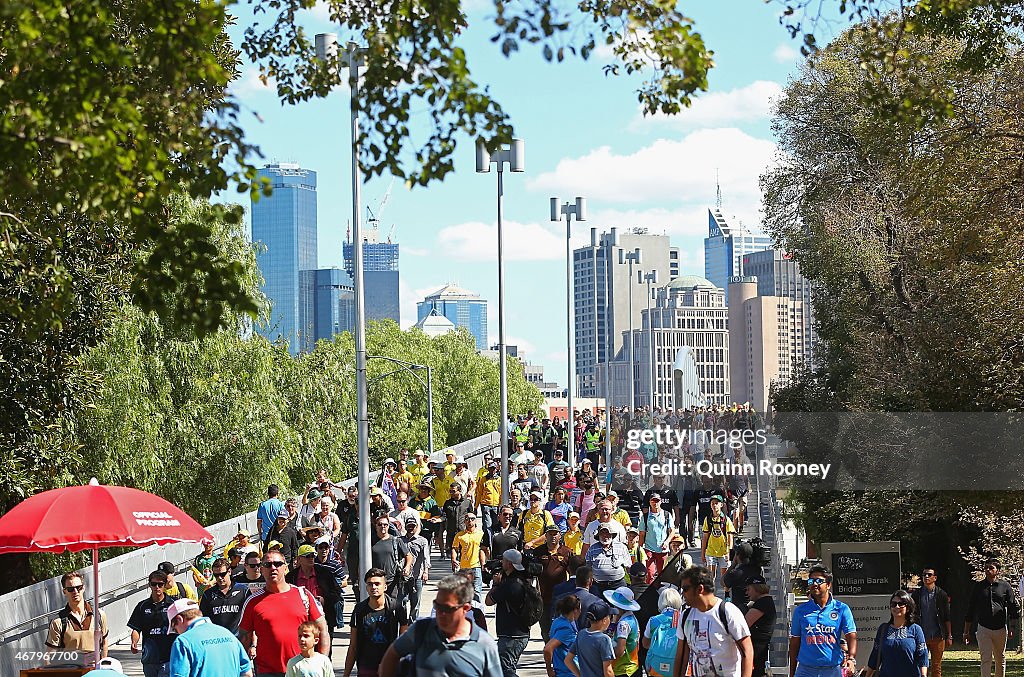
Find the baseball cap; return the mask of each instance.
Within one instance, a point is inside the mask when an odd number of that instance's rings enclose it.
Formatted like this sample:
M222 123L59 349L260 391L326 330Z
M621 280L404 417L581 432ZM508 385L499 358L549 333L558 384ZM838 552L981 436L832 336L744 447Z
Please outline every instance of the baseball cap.
M465 457L460 455L456 457L455 462L457 464L467 464Z
M318 548L324 545L331 546L331 541L330 537L326 536L322 536L316 540L314 545Z
M543 498L543 494L541 491L537 490L531 490L529 495L533 497L535 496L539 498Z
M383 492L381 488L376 486L372 488L371 487L370 496L379 496L383 495Z
M282 542L275 540L273 540L268 543L267 550L273 550L275 549L280 550L283 546Z
M193 600L187 598L183 598L175 601L166 611L168 623L168 631L172 630L171 623L176 616L190 609L199 609L199 605Z
M405 524L408 528L409 525L414 525L414 526L418 524L418 520L417 519L413 517L409 517L409 518L405 520Z
M165 561L158 564L157 570L167 574L171 575L175 574L175 569L174 564L168 561Z
M592 461L588 458L584 458L583 460L582 458L581 464L592 464Z
M559 532L560 530L557 525L553 524L548 524L545 528L545 533L554 531L555 532Z
M251 534L248 529L242 528L238 530L236 535L249 537Z
M307 496L309 500L314 500L319 499L322 495L319 489L312 489L308 492Z
M96 665L96 669L107 669L123 673L123 669L119 660L112 657L101 658Z
M587 617L593 622L599 621L611 615L611 610L608 604L602 601L597 601L590 604L587 611Z
M719 494L714 494L716 495L712 496L710 500L713 502L716 501L720 502L724 502L724 498Z
M214 539L212 538L203 538L200 540L200 544L204 546L210 545L214 545L215 543Z
M304 544L299 547L297 555L301 557L308 555L315 554L315 550L313 546L308 544Z
M419 456L421 457L425 455L424 453L421 449L417 449L414 453L413 455L415 456Z
M618 495L616 491L612 490L608 492L606 496L608 498L618 498Z
M751 577L746 581L745 585L764 585L768 583L764 577L755 575Z
M568 513L568 518L575 517L578 519L580 518L580 514L576 511L572 511Z
M525 568L522 563L523 559L522 553L514 549L508 549L502 554L503 559L511 563L516 570L523 571Z
M385 459L384 464L385 465L391 464L393 465L397 465L397 463L395 459L388 457L390 458Z
M282 509L277 513L276 518L279 519L283 519L287 520L290 516L290 514L287 509Z
M626 529L627 533L634 533L638 534L640 533L638 528L634 526L631 526Z

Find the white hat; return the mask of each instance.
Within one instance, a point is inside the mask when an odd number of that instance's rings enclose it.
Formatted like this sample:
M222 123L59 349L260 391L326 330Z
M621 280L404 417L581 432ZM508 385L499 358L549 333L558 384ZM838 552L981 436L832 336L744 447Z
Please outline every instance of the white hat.
M119 660L112 657L107 657L99 660L95 667L98 669L105 669L112 670L116 672L123 673L123 669Z
M185 598L176 600L167 610L168 628L169 631L173 631L171 624L174 618L180 614L190 609L199 609L199 605L195 601Z
M467 462L464 456L460 455L456 457L455 462L457 464L467 464Z
M621 609L629 611L636 611L640 609L640 605L636 601L632 590L626 586L621 586L613 590L606 590L603 594L606 600L611 604Z

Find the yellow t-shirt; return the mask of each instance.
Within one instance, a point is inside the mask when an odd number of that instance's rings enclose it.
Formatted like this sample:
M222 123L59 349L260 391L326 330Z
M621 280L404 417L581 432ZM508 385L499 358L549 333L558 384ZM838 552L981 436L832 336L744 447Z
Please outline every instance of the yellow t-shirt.
M543 536L544 530L547 525L553 523L553 519L549 511L543 510L537 514L530 511L523 513L521 520L523 532L524 544L528 544L533 540Z
M735 534L735 527L729 518L722 515L717 518L713 516L705 519L704 523L702 527L702 532L708 535L706 550L706 555L714 557L722 557L728 554L727 534ZM723 522L725 527L723 532Z
M450 476L446 475L442 477L433 476L431 481L433 492L433 497L439 506L443 506L446 501L450 498L450 488L452 480Z
M414 478L411 472L407 470L407 471L399 474L395 477L395 481L396 485L400 487L403 482L407 483L410 489L413 490L415 486L414 482Z
M578 528L574 531L566 531L563 535L563 544L575 555L579 555L582 553L583 535L583 531Z
M626 529L632 526L627 512L619 508L614 514L613 512L612 518L620 523Z
M426 464L421 464L413 463L408 466L408 472L412 475L414 484L413 491L422 482L424 477L429 473L429 466Z
M478 482L477 492L480 505L495 507L499 506L501 490L501 478L497 476L491 479L483 479Z
M481 566L480 555L483 534L482 530L478 529L472 533L464 530L459 532L454 538L452 548L459 551L459 565L461 569L469 569Z

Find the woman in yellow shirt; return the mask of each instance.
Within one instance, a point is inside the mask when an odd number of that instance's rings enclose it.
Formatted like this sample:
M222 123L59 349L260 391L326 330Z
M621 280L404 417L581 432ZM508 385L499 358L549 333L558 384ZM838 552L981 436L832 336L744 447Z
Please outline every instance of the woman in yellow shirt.
M563 544L575 555L580 555L582 551L583 537L583 532L580 526L580 516L578 512L573 511L568 514L568 526L567 530L563 535Z

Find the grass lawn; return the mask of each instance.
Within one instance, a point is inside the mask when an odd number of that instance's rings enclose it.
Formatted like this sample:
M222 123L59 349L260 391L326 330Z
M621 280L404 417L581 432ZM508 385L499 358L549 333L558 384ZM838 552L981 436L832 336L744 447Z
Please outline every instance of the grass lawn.
M976 646L964 651L962 644L946 651L943 656L942 667L942 677L980 677L980 655ZM1006 653L1007 658L1006 677L1024 677L1024 657L1013 650Z

